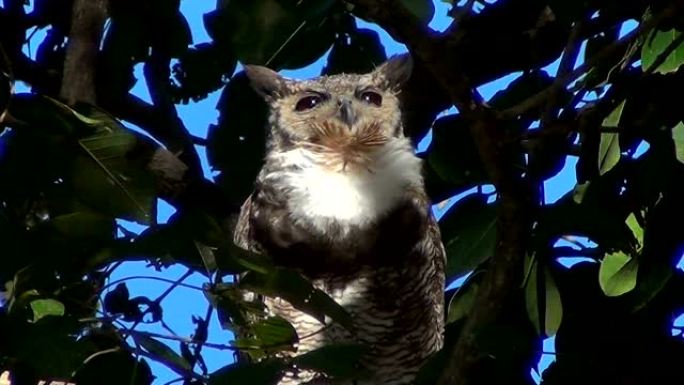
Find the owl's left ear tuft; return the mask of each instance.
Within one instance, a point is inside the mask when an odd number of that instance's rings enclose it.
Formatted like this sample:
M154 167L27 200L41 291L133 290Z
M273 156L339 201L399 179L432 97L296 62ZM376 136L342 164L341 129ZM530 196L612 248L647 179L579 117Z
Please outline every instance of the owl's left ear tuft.
M283 91L286 87L286 80L276 72L264 66L256 65L244 65L245 72L250 81L252 88L259 94L266 99L276 98L283 95Z
M409 53L394 55L374 70L374 74L382 79L386 86L390 89L398 89L410 78L413 67L413 59Z

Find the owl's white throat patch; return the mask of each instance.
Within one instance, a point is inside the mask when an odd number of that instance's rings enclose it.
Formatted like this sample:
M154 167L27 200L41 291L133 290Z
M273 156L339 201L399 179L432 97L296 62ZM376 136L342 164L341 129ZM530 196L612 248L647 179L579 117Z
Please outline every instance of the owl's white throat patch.
M307 149L297 149L277 154L282 165L295 167L295 171L285 171L279 176L285 178L288 189L288 204L295 220L302 219L312 221L314 225L324 226L331 220L343 225L363 225L373 221L379 216L389 211L399 203L402 197L406 197L409 189L422 186L422 166L421 159L417 157L408 139L404 138L394 138L376 149L372 154L368 169L358 168L351 170L334 171L322 165L316 158L321 156Z

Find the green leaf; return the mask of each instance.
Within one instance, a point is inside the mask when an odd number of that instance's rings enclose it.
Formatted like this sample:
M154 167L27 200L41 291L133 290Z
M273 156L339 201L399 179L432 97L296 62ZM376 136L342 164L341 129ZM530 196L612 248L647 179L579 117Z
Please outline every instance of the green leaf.
M328 0L309 2L288 2L277 0L234 0L227 2L221 2L217 10L205 15L204 20L205 27L212 38L226 50L234 52L241 63L266 65L274 69L289 68L300 68L312 63L323 55L333 43L335 33L333 17L330 16L336 1Z
M328 345L310 352L294 357L293 362L298 368L307 369L317 372L321 372L331 376L336 380L355 379L360 379L367 375L362 369L361 363L364 353L368 350L365 346L357 344L336 344L332 345Z
M427 162L432 171L442 180L455 186L470 187L488 182L488 176L482 164L477 147L469 129L468 124L461 115L449 115L436 120L433 125L433 138L427 156Z
M599 149L598 164L600 175L602 175L611 170L619 161L621 156L618 133L601 133L601 137Z
M434 15L435 9L434 4L432 0L400 0L403 6L408 10L415 16L424 24L428 24L432 19Z
M237 339L234 344L237 348L252 349L258 349L270 352L285 350L290 350L295 351L293 345L298 342L297 332L289 322L283 318L278 316L274 316L259 321L247 328L250 337Z
M248 324L247 319L244 313L245 308L244 293L231 284L217 284L210 290L205 290L204 295L210 302L213 307L217 310L218 318L221 323L222 328L229 330L235 327L247 328ZM263 313L263 305L261 302L262 308L261 312Z
M272 385L277 383L288 366L281 360L268 360L256 363L237 363L226 366L217 370L209 376L208 385L234 385L238 384L261 385Z
M82 332L78 321L67 316L47 316L34 323L23 323L19 325L12 325L10 334L5 334L2 348L10 349L15 352L13 358L23 365L30 367L38 378L69 378L73 372L82 364L83 360L94 352L94 347L86 341L76 340L75 336Z
M682 32L672 29L667 31L663 31L656 29L652 30L646 39L642 47L641 56L641 61L642 71L650 70L651 68L662 55L666 54L664 61L654 69L655 73L667 74L677 71L684 61L684 43L681 39Z
M220 49L216 44L210 43L202 43L186 50L179 59L179 62L173 65L173 76L179 86L173 88L173 96L175 102L187 103L189 99L196 101L203 99L211 92L218 90L225 85L225 78L232 75L235 70L237 62L234 56L229 52Z
M675 154L677 159L680 163L684 163L684 123L680 121L676 126L672 128L672 138L674 142Z
M154 378L150 368L146 360L141 358L137 360L126 350L100 351L81 366L75 374L72 382L79 385L148 385L152 384Z
M642 265L642 274L639 274L637 285L631 296L633 297L631 311L636 312L642 309L646 306L666 287L670 280L674 275L674 269L667 263L658 263L654 261L655 266L644 266Z
M326 65L322 71L321 75L332 75L342 73L366 73L371 71L387 59L386 54L378 33L369 29L354 29L347 34L340 34L335 41L329 54Z
M535 70L524 74L512 81L506 88L495 93L487 103L497 109L503 109L510 108L517 105L532 96L548 88L554 83L554 79L546 71L540 70ZM559 92L558 99L558 103L564 103L570 100L571 95L568 91ZM529 110L529 116L538 116L542 111L543 106Z
M482 194L473 194L463 198L448 211L440 221L440 226L448 259L446 272L447 282L457 278L467 273L492 256L495 247L496 237L497 210L495 205L487 204L487 196Z
M88 113L89 119L97 121L96 131L91 135L81 138L78 142L84 153L76 158L72 179L74 186L80 199L98 209L114 216L149 224L153 218L153 205L155 201L154 179L151 173L146 170L146 159L135 158L130 155L139 143L138 135L126 129L115 119L102 111L94 109Z
M150 355L150 357L162 363L180 375L185 375L193 369L188 362L182 357L165 344L160 342L155 339L143 334L136 334L138 333L132 335L133 339L142 346L145 351Z
M479 287L478 283L466 284L457 290L457 291L451 299L448 307L447 324L453 323L467 316L475 302L475 300Z
M560 327L563 316L563 309L560 294L554 279L548 268L545 269L546 289L546 304L545 327L545 332L547 336L555 335Z
M201 258L205 268L208 273L212 273L216 271L217 267L215 255L214 254L212 248L202 243L195 240L194 243L199 255Z
M620 120L625 106L626 100L623 100L616 108L612 110L610 114L603 120L602 126L614 128L618 128Z
M636 252L639 253L644 245L644 230L638 222L635 215L632 212L627 218L625 222L629 228L632 232L637 243Z
M282 298L289 302L296 308L309 314L324 324L326 315L336 322L347 329L353 329L352 318L342 306L338 304L324 292L313 287L312 283L295 271L281 268L276 268L263 275L255 271L248 272L239 282L239 287L263 295Z
M569 25L576 20L582 18L585 14L591 2L585 1L550 0L549 0L548 4L552 11L554 16L558 18L563 24Z
M112 240L116 234L116 225L114 219L108 216L105 216L98 213L86 211L81 211L58 216L51 219L48 224L54 228L60 235L72 240Z
M608 253L601 262L599 273L599 284L605 295L612 297L619 296L633 290L636 286L637 280L638 262L636 258L633 258L622 252Z
M81 123L73 113L73 110L67 107L62 103L55 100L49 97L36 94L17 94L12 97L9 107L9 111L13 117L38 131L42 134L55 140L59 143L64 144L69 136L91 132L90 128L84 131Z
M559 292L554 279L548 268L539 271L537 261L535 257L526 257L526 263L529 267L528 271L529 275L525 285L525 296L527 313L536 330L542 331L541 322L540 311L543 307L544 316L543 317L544 323L543 332L548 337L556 334L560 326L563 316L563 309ZM543 301L543 306L540 306L540 296L544 294ZM544 280L543 285L539 287L539 278Z
M264 101L252 88L246 74L242 71L234 76L224 90L217 104L217 108L220 112L218 125L210 125L208 134L207 157L212 168L221 171L221 175L217 178L217 182L225 189L228 201L237 206L241 206L252 191L254 181L260 169L265 155L266 141L267 106Z
M574 192L570 191L555 203L542 208L539 217L539 223L535 231L538 242L554 242L559 237L565 235L573 235L586 236L608 250L614 249L629 250L633 243L630 230L625 223L624 213L613 206L605 204L619 198L618 192L612 183L607 183L603 178L599 178L588 185L583 195L581 204L577 204L573 198Z
M585 194L590 184L590 180L586 182L581 184L578 184L574 187L572 195L573 201L574 202L578 205L582 203Z
M33 312L33 321L35 322L46 316L52 315L55 316L63 316L65 311L64 304L56 300L52 299L38 299L30 302L30 306Z
M598 167L601 175L603 175L614 167L619 161L621 156L621 152L618 133L604 133L601 133L598 158ZM605 127L617 128L625 105L625 100L623 100L604 120L602 125Z

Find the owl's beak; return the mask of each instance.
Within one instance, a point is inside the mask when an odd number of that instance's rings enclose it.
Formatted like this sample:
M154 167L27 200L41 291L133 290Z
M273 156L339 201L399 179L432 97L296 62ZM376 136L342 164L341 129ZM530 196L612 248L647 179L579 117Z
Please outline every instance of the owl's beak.
M338 110L339 116L341 121L345 123L351 129L356 121L356 115L353 109L351 100L345 98L338 100L339 109Z

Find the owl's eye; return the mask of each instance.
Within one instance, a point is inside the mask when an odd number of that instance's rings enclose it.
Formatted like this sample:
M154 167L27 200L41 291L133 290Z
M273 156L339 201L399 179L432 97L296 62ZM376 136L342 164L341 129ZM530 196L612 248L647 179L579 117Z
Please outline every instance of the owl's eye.
M323 101L323 97L319 95L309 95L300 99L297 103L295 107L295 111L303 111L311 109L317 106Z
M382 97L379 93L371 91L366 91L362 93L361 93L360 97L364 102L378 106L382 105Z

